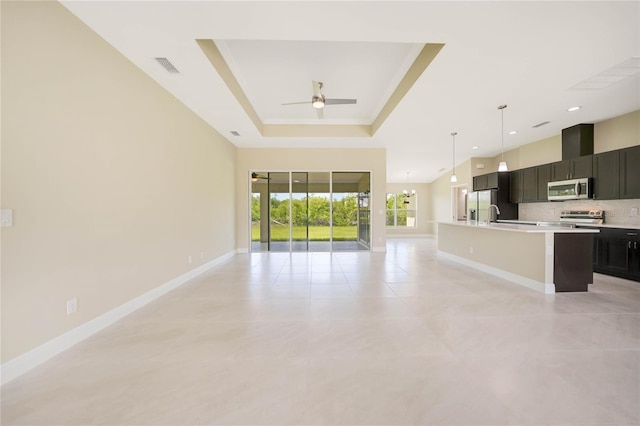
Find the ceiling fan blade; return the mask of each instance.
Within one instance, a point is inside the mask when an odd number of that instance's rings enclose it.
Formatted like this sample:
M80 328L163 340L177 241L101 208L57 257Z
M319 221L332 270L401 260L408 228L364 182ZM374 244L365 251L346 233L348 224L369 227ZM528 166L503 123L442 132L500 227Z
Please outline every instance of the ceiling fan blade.
M266 176L260 175L255 172L252 172L251 177L252 180L255 181L259 179L266 180L270 180L271 178Z
M313 96L318 97L322 97L321 89L322 89L323 84L324 83L313 80L312 83Z
M301 102L284 103L280 104L283 105L288 105L305 104L309 104L312 102L310 101L303 101Z
M317 116L319 119L323 119L324 117L323 113L323 109L321 108L317 108L316 110Z
M329 105L348 104L355 104L357 103L357 99L336 99L326 98L325 101L325 105Z

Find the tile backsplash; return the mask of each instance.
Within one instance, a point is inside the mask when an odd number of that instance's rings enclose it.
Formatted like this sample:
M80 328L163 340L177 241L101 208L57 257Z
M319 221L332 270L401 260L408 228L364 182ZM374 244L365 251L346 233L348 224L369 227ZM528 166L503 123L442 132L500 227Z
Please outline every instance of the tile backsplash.
M556 202L530 203L523 203L519 204L519 220L540 221L556 221L560 219L561 210L587 210L594 209L603 210L605 213L604 223L614 225L627 225L640 226L640 199L632 199L630 200L583 200Z

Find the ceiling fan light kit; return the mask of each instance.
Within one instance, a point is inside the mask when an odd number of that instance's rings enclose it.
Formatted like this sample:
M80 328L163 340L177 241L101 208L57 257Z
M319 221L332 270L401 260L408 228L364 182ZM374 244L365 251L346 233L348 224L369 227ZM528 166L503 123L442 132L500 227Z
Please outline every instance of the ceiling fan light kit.
M251 180L252 182L256 182L259 180L269 180L271 179L267 176L259 175L258 173L254 172L252 172L251 175Z
M322 82L317 81L313 80L312 83L312 88L313 94L310 102L308 101L285 103L281 105L311 104L316 110L319 119L323 117L322 109L327 105L335 105L356 104L358 99L347 99L327 98L322 94L321 90L323 86Z

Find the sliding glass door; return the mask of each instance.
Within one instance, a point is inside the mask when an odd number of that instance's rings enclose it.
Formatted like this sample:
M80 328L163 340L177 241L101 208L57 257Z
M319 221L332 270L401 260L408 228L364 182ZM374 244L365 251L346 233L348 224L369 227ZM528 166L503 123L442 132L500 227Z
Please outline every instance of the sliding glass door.
M370 172L264 172L251 172L251 251L290 251L294 252L307 251L370 250L370 214L369 210Z
M369 249L369 204L370 172L332 172L332 195L333 199L332 220L332 251L338 251L345 250L350 251L354 250Z
M309 231L309 226L308 213L309 209L308 188L308 173L304 172L292 172L292 186L291 222L292 246L291 251L308 251Z
M309 172L310 181L308 199L309 197L309 210L308 214L309 226L309 251L320 252L326 252L331 250L331 184L330 179L332 175L328 172Z

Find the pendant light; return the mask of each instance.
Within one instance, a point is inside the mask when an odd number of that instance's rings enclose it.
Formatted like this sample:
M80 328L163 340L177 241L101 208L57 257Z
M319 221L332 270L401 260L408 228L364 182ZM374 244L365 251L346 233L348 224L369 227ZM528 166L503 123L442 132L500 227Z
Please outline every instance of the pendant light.
M508 171L507 163L504 160L504 109L508 106L506 105L507 104L498 106L498 108L501 112L501 133L502 149L501 160L499 164L498 169L499 172L503 172Z
M411 192L410 194L408 189L405 189L403 189L402 191L405 196L405 198L407 198L413 195L415 195L416 191L415 189L411 190ZM405 183L407 187L408 188L409 186L408 181L410 172L408 171L406 172Z
M452 154L453 162L453 171L450 180L450 182L454 183L457 182L457 177L455 173L455 137L457 134L457 132L452 132L451 135L453 139L453 156Z

